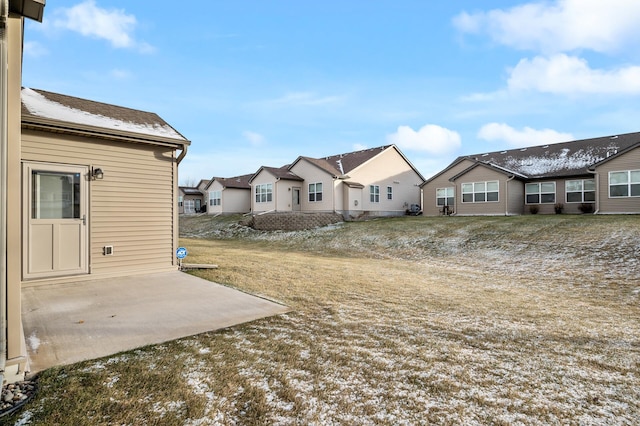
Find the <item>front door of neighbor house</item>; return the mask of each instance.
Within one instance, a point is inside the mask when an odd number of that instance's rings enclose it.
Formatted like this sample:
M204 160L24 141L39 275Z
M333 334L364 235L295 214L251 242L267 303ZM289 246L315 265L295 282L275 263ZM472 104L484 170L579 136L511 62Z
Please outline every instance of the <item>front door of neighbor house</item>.
M292 210L295 211L300 211L301 209L300 196L300 188L294 188L296 187L292 188Z
M88 199L88 167L82 166L36 163L23 163L23 222L26 226L23 235L23 279L43 278L88 273L88 233L87 229Z

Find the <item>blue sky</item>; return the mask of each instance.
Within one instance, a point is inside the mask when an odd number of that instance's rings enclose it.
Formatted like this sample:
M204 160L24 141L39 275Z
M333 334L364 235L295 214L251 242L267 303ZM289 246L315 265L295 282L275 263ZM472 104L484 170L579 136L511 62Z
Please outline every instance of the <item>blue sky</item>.
M157 113L193 143L179 170L181 185L205 179L253 173L262 165L280 167L301 156L321 157L395 143L426 178L437 172L458 156L556 142L640 131L640 2L633 0L464 1L398 0L203 0L190 2L107 0L47 0L43 23L26 22L22 85Z

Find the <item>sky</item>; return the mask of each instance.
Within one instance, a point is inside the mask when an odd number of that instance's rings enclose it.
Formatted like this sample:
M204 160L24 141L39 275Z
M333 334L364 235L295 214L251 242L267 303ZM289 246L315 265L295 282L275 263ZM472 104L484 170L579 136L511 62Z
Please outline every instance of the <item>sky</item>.
M640 0L551 0L543 1L471 0L194 0L189 2L109 0L47 0L42 23L26 21L24 42L23 86L157 113L192 143L179 169L180 183L186 185L214 177L232 177L256 172L261 166L279 167L293 162L298 156L323 157L391 144L397 145L425 179L443 169L458 156L640 131Z

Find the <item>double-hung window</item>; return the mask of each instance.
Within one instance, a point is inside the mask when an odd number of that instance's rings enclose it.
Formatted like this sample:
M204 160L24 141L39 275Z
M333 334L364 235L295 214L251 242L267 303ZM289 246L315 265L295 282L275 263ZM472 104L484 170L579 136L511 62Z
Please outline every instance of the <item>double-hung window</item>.
M393 187L389 186L387 186L387 200L393 200Z
M640 170L629 170L625 171L609 172L609 197L636 197L640 196Z
M323 197L323 184L321 183L313 183L309 184L309 202L318 202L322 201Z
M461 185L462 191L462 202L465 203L492 202L497 202L499 199L499 185L498 181L487 181L485 182L464 183Z
M595 179L584 179L582 180L568 180L565 182L566 202L571 203L576 203L595 202Z
M454 187L448 187L446 188L440 188L436 189L436 202L437 206L453 206L454 204L455 191Z
M255 199L256 203L260 203L271 202L273 198L273 183L267 183L265 184L260 184L256 185L255 190Z
M525 185L526 199L526 204L555 204L556 182L542 182L540 183L528 183Z
M370 185L370 202L375 203L379 203L380 201L380 187L377 185Z
M220 206L221 204L221 191L212 191L210 192L209 193L209 205L212 206Z

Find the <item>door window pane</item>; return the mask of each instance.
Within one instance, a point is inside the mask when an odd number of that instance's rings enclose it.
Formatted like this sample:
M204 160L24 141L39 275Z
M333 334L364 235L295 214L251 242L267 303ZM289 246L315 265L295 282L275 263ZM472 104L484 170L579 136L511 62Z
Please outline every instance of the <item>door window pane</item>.
M80 173L75 173L36 171L32 171L32 212L31 217L35 219L80 219Z

